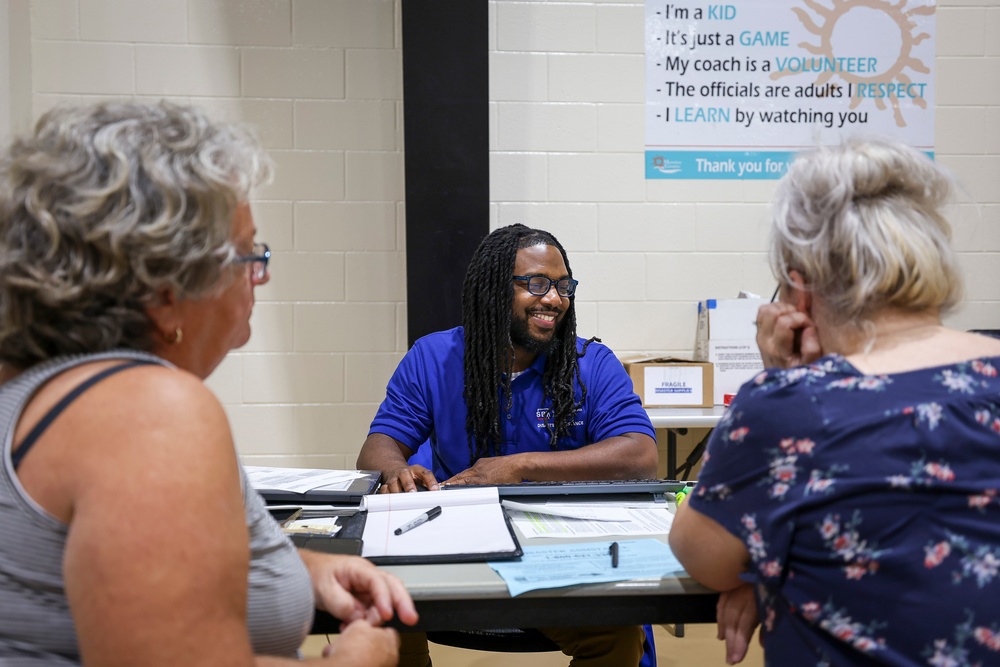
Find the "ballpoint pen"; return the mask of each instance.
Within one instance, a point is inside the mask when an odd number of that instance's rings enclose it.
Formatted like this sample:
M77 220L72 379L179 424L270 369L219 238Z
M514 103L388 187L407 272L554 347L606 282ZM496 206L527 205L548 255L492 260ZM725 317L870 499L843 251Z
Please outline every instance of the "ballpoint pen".
M612 568L617 568L619 559L619 544L616 542L612 542L609 548L609 552L611 556L611 562Z
M394 534L398 536L415 528L441 515L442 511L441 506L436 506L407 523L394 530Z

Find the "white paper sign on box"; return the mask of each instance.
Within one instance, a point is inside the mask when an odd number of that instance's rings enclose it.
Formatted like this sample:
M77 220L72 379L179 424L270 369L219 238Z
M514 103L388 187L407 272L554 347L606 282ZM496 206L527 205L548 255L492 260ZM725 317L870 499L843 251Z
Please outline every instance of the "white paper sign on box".
M697 366L679 366L664 365L660 366L646 366L644 370L644 391L645 403L650 406L701 406L703 398L703 382L704 368Z
M740 387L759 373L764 368L759 350L755 341L735 340L736 341L713 340L708 342L709 350L708 355L714 370L714 386L713 399L716 405L724 404L724 395L729 394L736 394Z
M700 302L695 345L695 359L713 362L713 400L716 405L723 405L725 394L735 394L742 385L764 368L756 341L756 318L759 307L768 301L758 298L711 299Z

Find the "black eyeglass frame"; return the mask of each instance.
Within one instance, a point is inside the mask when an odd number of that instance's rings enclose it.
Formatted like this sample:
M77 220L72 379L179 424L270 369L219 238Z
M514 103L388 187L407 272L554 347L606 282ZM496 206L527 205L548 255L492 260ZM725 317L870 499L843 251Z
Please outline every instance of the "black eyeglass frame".
M251 263L252 276L255 280L262 281L267 276L269 260L271 256L271 252L267 243L255 243L252 249L252 254L234 258L234 263Z
M516 275L511 278L516 281L523 281L528 292L535 296L543 296L547 295L554 285L559 295L564 298L572 298L580 281L570 278L552 279L543 275ZM546 281L546 287L541 291L533 290L531 286L531 280Z

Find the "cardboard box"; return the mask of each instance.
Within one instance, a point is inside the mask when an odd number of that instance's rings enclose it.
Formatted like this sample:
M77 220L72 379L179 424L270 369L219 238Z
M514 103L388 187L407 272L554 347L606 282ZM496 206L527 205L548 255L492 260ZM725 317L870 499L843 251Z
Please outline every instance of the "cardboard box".
M713 369L713 403L722 406L725 394L735 394L742 385L763 369L763 363L756 342L756 318L759 307L768 301L758 298L712 299L700 302L694 356L696 360L711 362Z
M713 403L713 375L711 363L668 357L648 356L626 358L621 360L632 380L635 392L640 397L643 407L653 408L672 407L711 407Z

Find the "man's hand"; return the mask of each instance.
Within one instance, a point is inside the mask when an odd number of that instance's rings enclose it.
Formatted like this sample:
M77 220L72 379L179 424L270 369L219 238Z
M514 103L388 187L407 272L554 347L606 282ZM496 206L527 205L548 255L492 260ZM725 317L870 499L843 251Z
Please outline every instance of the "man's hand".
M808 315L798 310L792 304L776 302L760 306L756 320L757 330L756 341L760 351L765 368L791 368L809 363L823 355L816 327Z
M432 472L419 465L407 465L407 461L413 454L415 450L386 435L379 433L371 433L363 445L356 463L358 470L378 470L382 472L382 485L379 493L416 492L418 483L430 491L439 489L438 483Z
M519 483L524 479L523 472L518 464L521 457L517 454L479 458L472 467L461 472L444 482L445 485L487 485Z
M745 657L750 641L759 622L755 598L752 585L746 584L722 593L717 604L717 638L726 642L726 661L730 666L741 662Z
M379 493L416 492L418 484L429 490L439 490L440 486L434 476L433 472L420 465L401 466L384 477Z
M403 624L413 625L419 620L414 604L404 585L397 577L378 568L365 559L355 556L324 554L307 550L299 550L300 556L308 568L312 582L317 606L347 624L359 619L373 625L380 625L396 615Z

